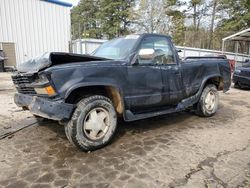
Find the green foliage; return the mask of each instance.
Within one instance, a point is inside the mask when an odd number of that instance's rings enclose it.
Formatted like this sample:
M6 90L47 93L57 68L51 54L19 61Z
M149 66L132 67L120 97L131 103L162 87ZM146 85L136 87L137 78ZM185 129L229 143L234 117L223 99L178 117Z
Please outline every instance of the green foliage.
M172 25L171 29L170 29L173 40L176 45L184 45L185 41L185 30L186 28L184 24L185 18L185 16L183 12L176 10L169 10L167 13L167 15L171 17Z
M220 49L222 38L236 32L250 27L250 0L189 0L185 1L181 0L80 0L79 4L71 10L72 35L72 39L89 37L92 38L106 38L110 39L118 36L127 34L135 31L140 33L145 32L154 32L172 35L174 42L178 45L182 45L194 47Z
M214 33L215 37L215 43L214 48L217 49L221 49L221 39L236 32L243 30L247 28L250 28L250 0L220 0L218 10L224 13L216 27ZM232 51L234 51L235 48L234 43L229 42L227 45L227 50ZM243 45L242 43L241 46ZM244 51L243 49L242 52Z
M225 19L225 18L221 20L218 26L221 30L234 32L237 31L245 29L250 27L250 0L223 0L220 8L226 12L228 16L229 17Z
M129 17L131 8L134 4L134 0L99 0L95 1L87 0L81 0L79 4L71 10L71 16L73 37L76 38L88 37L97 38L105 37L110 38L128 33L128 27L130 23Z
M170 16L171 23L170 30L169 28L169 33L172 37L175 44L178 45L185 45L185 31L186 30L185 23L186 14L185 16L185 10L181 11L180 12L180 7L183 7L181 6L186 5L186 3L179 0L167 0L166 3L165 10L166 8L166 14L169 18Z
M97 17L96 13L98 10L98 3L97 1L85 0L81 0L78 5L71 10L71 22L72 34L74 39L79 38L91 37L92 38L98 38L100 37L100 33L98 25Z
M101 26L103 33L104 33L109 37L107 38L112 38L116 36L123 35L128 33L128 27L130 23L129 17L130 13L130 10L133 5L134 1L132 0L115 0L117 1L111 0L100 0L100 7L101 7L97 14L99 19L101 20Z

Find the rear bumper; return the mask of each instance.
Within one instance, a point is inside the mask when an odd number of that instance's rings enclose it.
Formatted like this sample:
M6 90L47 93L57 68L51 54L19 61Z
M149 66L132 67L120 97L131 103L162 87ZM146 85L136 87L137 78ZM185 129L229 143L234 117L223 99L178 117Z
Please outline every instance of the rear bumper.
M17 106L24 107L28 108L32 114L40 116L46 118L54 120L65 120L70 119L71 116L74 109L74 105L65 103L61 100L57 101L54 101L47 99L35 96L26 95L24 94L16 93L14 96L14 100Z

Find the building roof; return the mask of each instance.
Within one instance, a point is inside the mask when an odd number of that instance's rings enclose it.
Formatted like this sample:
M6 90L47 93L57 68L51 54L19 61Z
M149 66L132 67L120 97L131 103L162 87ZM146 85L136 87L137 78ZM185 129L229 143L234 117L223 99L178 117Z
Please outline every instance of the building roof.
M41 0L44 1L55 4L67 7L72 7L72 4L67 2L65 2L58 0Z
M250 28L244 30L229 36L222 39L224 41L230 40L231 41L245 41L250 42Z

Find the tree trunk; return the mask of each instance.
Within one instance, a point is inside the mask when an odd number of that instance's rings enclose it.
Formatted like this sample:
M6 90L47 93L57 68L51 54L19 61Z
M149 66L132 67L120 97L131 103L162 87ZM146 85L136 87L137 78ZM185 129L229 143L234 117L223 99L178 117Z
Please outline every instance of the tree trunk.
M154 29L153 16L153 9L152 0L150 0L150 33L153 33Z
M197 6L195 3L193 6L193 20L194 28L192 40L192 47L196 47L195 44L195 39L197 31Z
M194 7L193 11L194 9L193 15L193 19L194 27L196 30L197 24L197 14L196 5L195 3Z
M208 48L211 49L212 47L213 39L213 35L214 23L216 10L217 2L219 0L214 0L213 3L212 17L211 21L210 30L209 39Z

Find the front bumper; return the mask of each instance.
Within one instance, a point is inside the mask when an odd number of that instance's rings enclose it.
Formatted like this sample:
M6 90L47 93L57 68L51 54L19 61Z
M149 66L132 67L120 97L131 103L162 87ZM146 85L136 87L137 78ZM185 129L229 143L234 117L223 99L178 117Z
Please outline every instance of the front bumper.
M46 118L54 120L66 120L70 119L71 116L74 109L74 105L65 103L61 100L57 101L53 101L45 98L34 96L32 96L24 94L16 93L14 96L14 100L17 106L24 107L28 108L32 114L40 116Z

